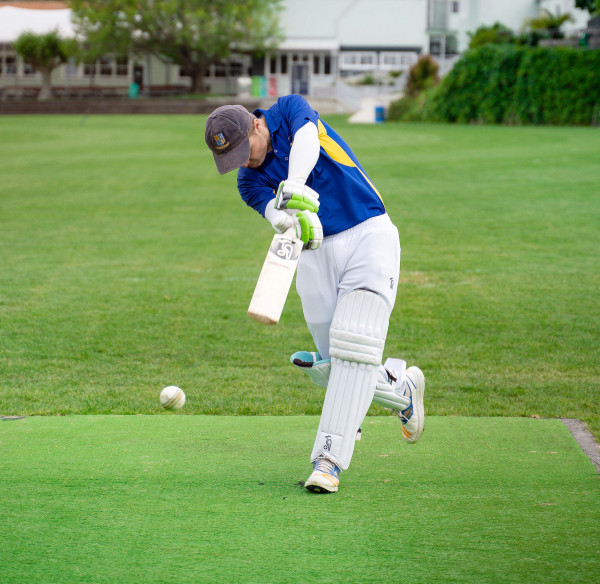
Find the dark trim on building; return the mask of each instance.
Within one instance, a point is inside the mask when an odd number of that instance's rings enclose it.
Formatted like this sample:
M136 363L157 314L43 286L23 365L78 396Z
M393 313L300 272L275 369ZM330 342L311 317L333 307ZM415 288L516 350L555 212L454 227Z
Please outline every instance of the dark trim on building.
M422 49L421 47L409 46L342 46L340 47L340 51L353 51L351 52L359 51L382 52L412 52L421 53Z

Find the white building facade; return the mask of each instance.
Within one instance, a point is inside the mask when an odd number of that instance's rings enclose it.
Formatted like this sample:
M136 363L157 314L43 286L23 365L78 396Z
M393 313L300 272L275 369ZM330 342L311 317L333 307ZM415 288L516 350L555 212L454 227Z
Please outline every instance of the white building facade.
M208 67L207 81L211 94L232 95L239 93L240 79L251 79L249 91L255 96L272 97L292 92L314 97L332 97L332 88L344 81L371 76L371 82L399 87L397 81L424 54L432 54L446 70L469 43L469 34L481 26L499 22L517 32L527 19L539 15L543 8L555 13L571 13L576 20L568 28L584 28L589 14L574 8L574 0L418 0L284 0L280 23L285 39L276 50L256 59L241 55ZM144 92L153 93L186 92L190 82L175 64L167 64L148 56L107 56L93 63L69 64L56 68L51 79L56 94L74 94L91 90L100 95L127 94L134 82ZM59 9L49 10L25 9L26 1L14 6L0 1L0 99L34 92L40 85L39 74L13 52L11 43L24 31L45 32L57 28L66 37L74 34L68 9L55 2Z

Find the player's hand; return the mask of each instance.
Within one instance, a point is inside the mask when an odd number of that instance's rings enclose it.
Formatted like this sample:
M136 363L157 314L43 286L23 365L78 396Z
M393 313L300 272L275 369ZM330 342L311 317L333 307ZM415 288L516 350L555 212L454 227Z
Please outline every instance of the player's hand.
M285 232L289 229L294 226L293 213L275 209L275 199L273 199L266 205L264 216L272 225L276 232L281 234Z
M275 208L281 210L286 209L290 210L309 211L313 213L317 213L319 209L319 197L318 193L303 183L290 180L280 182L276 196L275 203Z
M321 246L323 239L323 232L320 220L316 213L309 211L301 211L293 215L294 226L297 238L302 240L303 244L303 249L309 249L313 250L317 249Z

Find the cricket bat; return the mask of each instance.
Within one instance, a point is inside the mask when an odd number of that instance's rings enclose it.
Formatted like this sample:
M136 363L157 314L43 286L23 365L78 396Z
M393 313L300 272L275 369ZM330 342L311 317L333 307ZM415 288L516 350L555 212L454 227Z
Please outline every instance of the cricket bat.
M279 321L296 269L303 246L302 241L296 238L294 230L290 229L283 234L276 234L273 238L254 291L248 310L248 315L255 320L262 323L275 325Z

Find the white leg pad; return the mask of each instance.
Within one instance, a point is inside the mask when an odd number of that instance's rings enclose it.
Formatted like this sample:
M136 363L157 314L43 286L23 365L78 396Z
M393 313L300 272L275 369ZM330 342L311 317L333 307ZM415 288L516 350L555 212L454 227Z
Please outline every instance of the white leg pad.
M334 461L341 470L348 469L354 448L356 434L368 410L374 395L388 327L390 312L386 302L378 294L365 290L355 290L342 297L336 307L330 331L331 369L318 430L311 457L312 463L321 456Z

